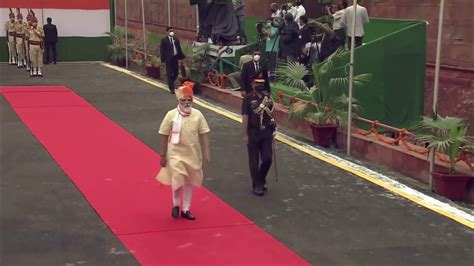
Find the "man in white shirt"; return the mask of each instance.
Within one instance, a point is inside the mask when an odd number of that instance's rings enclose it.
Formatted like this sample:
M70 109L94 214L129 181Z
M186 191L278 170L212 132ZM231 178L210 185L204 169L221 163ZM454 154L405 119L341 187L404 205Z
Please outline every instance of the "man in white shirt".
M287 5L288 7L287 13L288 13L292 14L293 18L295 18L297 14L297 9L294 3L289 2Z
M304 7L301 2L301 0L297 0L296 2L295 0L295 5L296 13L294 17L296 22L299 22L300 17L306 14L306 11Z
M344 47L346 37L346 33L342 19L348 4L348 3L344 1L339 4L338 3L337 9L339 9L335 12L333 14L329 5L326 5L326 11L328 15L332 16L333 20L333 25L332 27L336 37Z
M277 3L271 3L270 7L272 15L271 13L271 17L273 18L280 18L281 16L281 10L279 8Z
M362 45L362 41L364 34L364 27L369 21L368 14L366 8L358 4L356 8L355 33L355 47ZM347 36L349 36L349 43L351 42L353 25L353 20L354 8L353 4L345 9L345 11L342 17L342 23L345 27Z

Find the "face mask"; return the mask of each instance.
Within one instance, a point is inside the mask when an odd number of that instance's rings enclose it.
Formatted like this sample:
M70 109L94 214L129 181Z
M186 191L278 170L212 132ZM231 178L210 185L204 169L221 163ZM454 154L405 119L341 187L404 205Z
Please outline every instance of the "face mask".
M258 62L260 59L260 55L255 55L253 59L254 59L254 61Z
M263 92L264 90L264 86L260 85L256 85L255 87L255 91L258 92Z
M174 37L174 32L172 30L169 34L170 37Z

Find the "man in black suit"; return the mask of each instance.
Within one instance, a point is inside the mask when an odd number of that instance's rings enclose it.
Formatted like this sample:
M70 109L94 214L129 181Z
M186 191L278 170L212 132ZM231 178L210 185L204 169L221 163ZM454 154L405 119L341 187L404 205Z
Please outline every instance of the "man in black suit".
M160 52L161 62L164 62L166 66L167 77L168 81L168 86L171 94L174 94L174 83L177 78L179 73L179 69L178 60L181 60L185 58L180 45L179 39L175 37L175 35L172 27L167 27L168 36L163 38L160 45Z
M285 15L285 26L280 33L281 38L280 39L280 49L282 57L288 62L295 62L300 55L299 29L298 24L294 20L293 16L290 12Z
M44 40L45 44L45 55L44 64L48 64L51 62L50 58L51 50L52 52L52 61L55 65L57 61L57 50L58 34L56 25L52 24L52 20L49 16L47 19L47 23L43 28L45 36Z
M260 62L261 52L257 50L252 53L253 60L243 64L241 72L241 77L242 87L241 89L243 97L253 91L253 83L255 79L264 79L264 91L270 92L270 87L268 75L268 70L266 64Z
M307 24L308 22L308 18L305 14L299 18L300 33L299 36L299 51L300 55L299 59L300 63L305 63L305 58L302 58L301 55L303 51L303 48L305 48L306 44L310 42L311 40L312 32L312 28Z

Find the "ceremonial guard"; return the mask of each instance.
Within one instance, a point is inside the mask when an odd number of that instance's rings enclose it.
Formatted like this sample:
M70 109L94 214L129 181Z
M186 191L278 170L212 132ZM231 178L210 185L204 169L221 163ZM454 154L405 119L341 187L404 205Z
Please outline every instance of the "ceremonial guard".
M244 144L246 144L248 149L249 165L252 182L253 193L258 196L263 196L267 189L266 177L272 164L274 136L276 132L276 124L272 114L274 108L274 104L269 93L265 88L265 80L255 80L253 91L246 95L243 101L241 113L242 115L242 131Z
M17 21L15 24L15 30L16 36L15 43L16 41L17 61L18 59L17 66L18 68L22 68L26 66L25 47L25 37L27 29L27 24L23 22L23 18L19 8L17 8Z
M5 26L6 34L6 38L8 46L9 54L9 64L11 65L15 65L16 63L16 59L17 55L16 51L15 42L16 35L15 30L15 15L11 8L10 9L9 18L10 20L6 22Z
M33 17L31 18L32 22L32 27L28 31L28 35L29 39L28 41L29 49L31 64L30 76L42 76L43 58L43 45L44 32L42 28L38 26L38 21L32 12Z
M29 73L31 67L31 63L29 51L29 41L28 43L29 38L28 33L31 28L32 28L32 19L33 15L32 10L28 9L27 22L27 24L25 32L25 52L27 64L26 65L26 69Z

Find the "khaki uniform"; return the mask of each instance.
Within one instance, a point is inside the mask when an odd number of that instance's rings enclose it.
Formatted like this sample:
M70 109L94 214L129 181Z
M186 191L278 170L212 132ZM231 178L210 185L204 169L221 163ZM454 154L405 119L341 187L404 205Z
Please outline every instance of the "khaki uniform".
M25 49L25 37L27 30L27 25L26 23L17 21L15 25L16 39L16 49L18 57L18 66L21 67L26 66Z
M31 28L28 30L28 34L29 52L31 63L31 67L36 69L37 72L37 70L42 68L43 66L43 44L44 32L42 28L40 27L35 28Z
M29 37L28 33L32 26L28 23L27 23L25 31L25 50L26 64L27 62L26 67L27 69L25 70L29 71L30 70L31 62L29 52L29 44L28 39L29 41Z
M15 41L16 36L15 29L15 22L8 21L5 25L5 28L7 32L8 38L9 58L9 63L11 64L15 64L16 62L16 55L17 57Z

